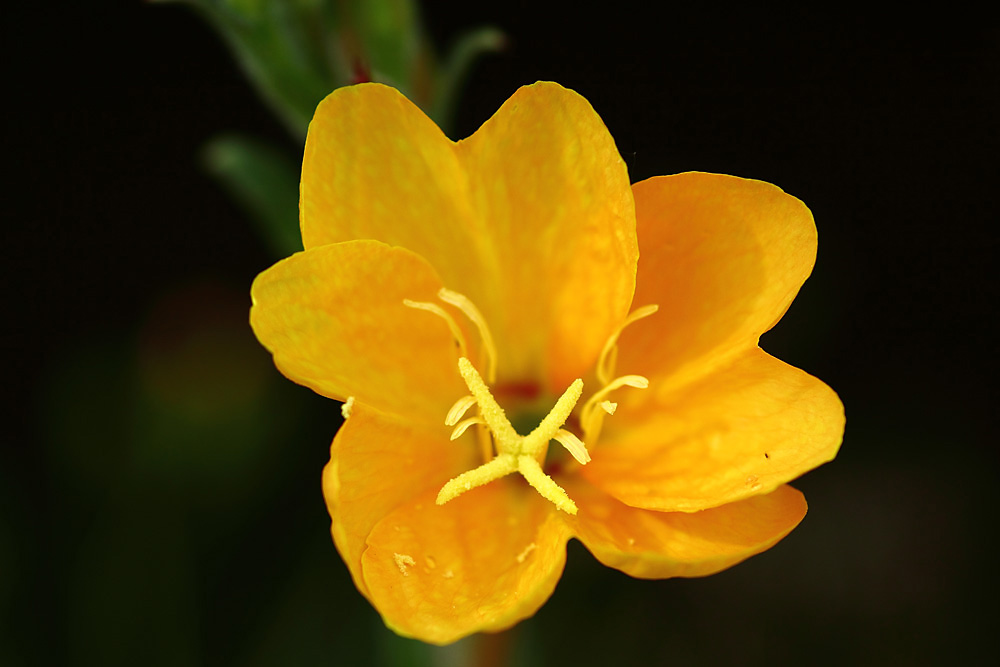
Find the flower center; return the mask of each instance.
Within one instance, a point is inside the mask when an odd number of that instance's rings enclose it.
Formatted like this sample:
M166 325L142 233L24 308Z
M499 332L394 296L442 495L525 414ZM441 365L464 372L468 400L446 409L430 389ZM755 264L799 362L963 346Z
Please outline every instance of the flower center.
M435 303L404 300L405 306L430 312L445 320L459 347L458 370L470 392L456 401L445 418L446 425L454 427L450 439L456 440L474 425L486 427L477 430L484 463L452 479L443 486L436 499L438 505L444 504L465 492L515 472L520 473L535 490L562 511L576 515L577 507L562 488L542 469L550 441L554 440L561 444L579 464L584 465L592 459L583 441L564 427L582 395L584 382L580 378L571 383L536 427L524 436L517 432L489 389L496 380L497 350L485 320L476 306L465 295L442 288L437 295L441 300L461 310L476 326L480 334L482 363L488 372L486 382L468 357L468 348L463 333L449 313ZM589 441L596 442L605 414L614 414L617 405L605 399L611 392L623 386L646 388L649 380L639 375L627 375L612 379L617 353L617 339L625 326L656 312L658 306L652 305L635 310L609 338L599 358L596 373L602 387L586 401L579 413L580 426ZM473 405L478 406L478 414L462 419Z
M443 504L467 491L517 471L544 497L554 503L556 507L571 514L576 514L577 507L560 486L541 469L541 462L545 457L549 441L554 439L565 447L576 460L583 464L589 463L590 457L583 442L577 436L562 428L582 394L583 382L579 378L571 384L536 428L524 436L517 433L478 372L467 358L461 357L458 362L459 371L472 394L458 400L446 419L446 424L455 426L451 439L456 439L472 424L484 424L492 435L497 454L492 460L451 480L443 486L437 497L437 504ZM460 421L461 417L474 404L479 406L479 415Z

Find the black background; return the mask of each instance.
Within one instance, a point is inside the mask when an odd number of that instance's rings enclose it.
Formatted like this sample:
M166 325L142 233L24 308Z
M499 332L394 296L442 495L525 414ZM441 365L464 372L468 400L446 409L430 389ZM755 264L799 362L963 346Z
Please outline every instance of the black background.
M818 266L783 322L761 342L765 349L823 379L841 394L849 422L840 458L800 481L812 508L804 524L772 552L709 580L643 583L591 566L583 548L571 547L569 569L554 598L527 629L547 660L671 660L678 664L744 663L927 664L982 657L995 627L996 392L992 368L998 345L992 321L999 297L991 262L997 251L997 105L1000 30L984 17L934 14L878 17L840 12L700 9L645 11L644 3L612 2L595 15L568 3L427 3L423 15L433 42L444 48L462 30L489 22L507 32L509 48L477 65L460 106L457 136L468 136L521 84L552 79L583 94L605 120L634 179L689 170L716 171L773 182L808 204L820 234ZM201 170L198 151L212 136L231 129L270 139L296 155L301 149L258 100L218 37L189 10L171 4L16 8L4 27L6 85L4 210L4 449L0 473L3 514L0 591L5 626L0 662L73 661L89 655L73 637L72 571L91 524L100 519L101 492L81 498L65 482L75 476L59 459L43 404L61 364L86 341L114 346L140 331L153 303L192 281L218 284L236 313L254 275L275 261L243 214ZM194 657L223 664L267 663L244 647L245 634L265 628L272 593L235 595L260 579L280 578L297 544L325 541L327 525L317 480L336 422L336 406L295 390L318 424L285 443L285 475L242 521L261 529L252 549L199 550ZM376 618L352 587L332 545L319 555L317 597L311 631L340 638L316 665L368 654L325 626L357 614L374 627L367 642L384 641ZM215 577L235 552L242 561L220 585ZM227 519L220 510L201 529Z

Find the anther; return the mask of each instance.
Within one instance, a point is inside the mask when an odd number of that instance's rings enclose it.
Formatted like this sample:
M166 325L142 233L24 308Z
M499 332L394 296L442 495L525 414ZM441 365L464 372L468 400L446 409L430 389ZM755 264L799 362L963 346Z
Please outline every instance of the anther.
M445 424L449 426L455 426L470 407L476 404L475 398L470 395L466 395L458 400L450 409L446 417Z
M460 437L470 426L480 424L486 424L485 420L480 416L471 417L462 421L456 425L449 439L453 441Z
M558 441L580 464L588 464L591 458L583 442L574 434L564 429L560 429L554 436L554 439Z
M345 421L351 416L354 406L355 400L354 396L349 396L347 400L342 404L341 409L342 416Z

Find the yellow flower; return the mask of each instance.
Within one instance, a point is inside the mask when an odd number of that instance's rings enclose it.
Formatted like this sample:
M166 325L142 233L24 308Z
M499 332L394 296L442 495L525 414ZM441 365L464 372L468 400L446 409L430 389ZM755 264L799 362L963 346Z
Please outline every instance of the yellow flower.
M322 101L309 128L303 166L300 209L304 251L274 265L253 283L252 327L286 377L343 402L346 421L334 440L322 480L335 542L358 587L395 632L444 644L478 631L499 631L533 614L551 594L564 566L566 541L576 537L604 564L641 578L710 575L769 548L796 526L806 512L805 500L785 483L835 456L845 426L841 402L824 383L760 351L757 339L780 319L813 267L817 239L811 213L800 201L763 182L698 172L655 178L630 186L625 165L600 118L582 97L551 82L522 87L472 136L455 144L400 93L368 83L338 90Z

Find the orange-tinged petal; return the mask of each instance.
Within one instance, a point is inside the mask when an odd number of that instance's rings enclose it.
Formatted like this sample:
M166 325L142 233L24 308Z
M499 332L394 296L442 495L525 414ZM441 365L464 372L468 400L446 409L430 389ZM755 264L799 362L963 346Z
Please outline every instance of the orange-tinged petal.
M591 106L577 94L550 82L520 88L472 137L457 144L449 141L427 117L395 90L373 83L336 90L320 104L309 130L304 158L301 195L301 221L305 248L351 239L370 238L405 247L426 258L449 288L467 295L482 311L499 348L501 381L544 380L556 394L591 366L605 340L626 314L634 287L637 251L633 201L626 168L608 131Z
M473 202L495 254L503 264L495 271L503 280L487 286L490 291L481 298L484 314L501 333L500 355L514 377L531 377L540 360L528 353L544 350L543 367L550 389L557 392L589 370L606 339L627 313L634 289L637 254L634 208L626 167L605 125L584 97L552 83L541 82L519 89L473 136L458 145L470 173Z
M813 268L817 246L816 229L809 209L800 201L768 183L715 174L689 173L649 179L634 185L640 251L635 304L659 304L660 312L625 329L619 343L619 372L645 375L653 384L668 382L680 384L711 369L736 351L755 346L760 335L778 321Z
M837 395L821 381L754 348L741 354L733 363L678 389L666 385L624 395L613 418L606 419L604 435L592 453L592 461L580 471L587 479L630 506L666 511L693 511L718 506L772 490L836 456L844 430L844 409Z
M368 595L362 574L361 557L373 527L399 506L426 492L435 493L452 477L477 464L476 449L467 439L454 442L448 439L450 428L441 423L435 427L422 427L394 415L383 413L363 403L354 402L349 415L331 446L331 458L323 473L323 491L331 517L334 540L360 591Z
M569 531L552 505L524 484L513 479L502 479L471 491L443 505L435 505L433 492L396 510L377 525L368 538L368 548L362 556L363 575L369 598L390 628L400 634L436 644L446 644L477 631L500 631L533 614L550 596L563 569Z
M352 395L359 401L427 423L440 423L452 403L466 391L458 374L455 342L444 319L405 306L402 299L433 301L441 282L427 262L410 251L371 241L355 241L313 248L283 260L258 276L252 287L251 324L260 342L273 353L276 365L287 377L324 395L343 401Z
M367 238L408 248L429 260L450 288L457 289L457 282L478 274L475 219L469 207L467 179L453 144L429 118L397 90L377 83L338 88L320 103L309 126L303 160L300 206L301 230L305 249L342 241Z
M650 579L703 576L718 572L769 548L790 532L803 518L807 509L805 500L801 493L787 485L779 487L770 493L694 513L652 511L630 507L584 483L570 482L567 488L577 501L581 511L574 517L561 517L600 562L634 577Z

